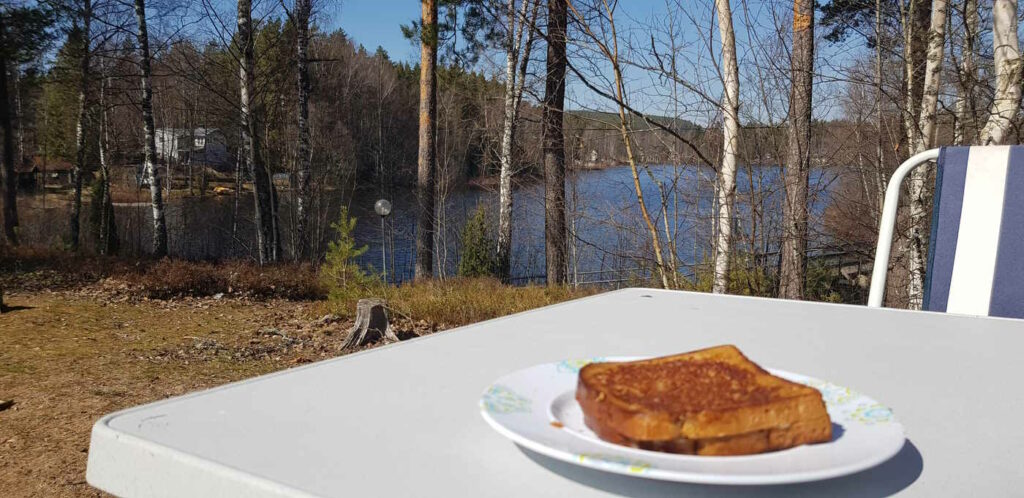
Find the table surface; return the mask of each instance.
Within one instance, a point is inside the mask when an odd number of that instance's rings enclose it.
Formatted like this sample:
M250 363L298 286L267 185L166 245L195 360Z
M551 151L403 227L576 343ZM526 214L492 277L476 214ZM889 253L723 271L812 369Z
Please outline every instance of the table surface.
M87 475L89 484L121 496L540 496L791 496L795 495L878 496L899 492L919 496L952 495L998 496L1019 493L1024 485L1024 432L1021 428L1024 399L1015 383L1024 379L1024 321L826 304L643 289L627 289L552 306L122 411L100 419L93 428ZM479 414L478 397L494 379L520 368L567 358L669 354L726 343L734 344L759 363L849 386L890 406L907 430L908 442L897 456L881 466L851 476L797 485L754 487L707 486L653 481L577 467L517 447L488 427Z

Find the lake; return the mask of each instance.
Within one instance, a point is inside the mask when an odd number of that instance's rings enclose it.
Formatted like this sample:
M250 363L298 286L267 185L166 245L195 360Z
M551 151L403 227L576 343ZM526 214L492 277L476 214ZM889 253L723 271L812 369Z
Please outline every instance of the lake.
M606 282L646 275L653 262L649 235L643 223L629 167L569 172L567 180L567 221L569 225L570 279L577 282ZM714 170L689 166L652 166L641 170L641 185L647 207L655 219L663 247L669 247L665 235L667 223L679 269L687 274L689 268L710 257L713 214ZM394 209L383 225L373 210L373 203L381 197L379 189L367 186L348 196L331 192L313 225L325 241L329 239L328 224L336 219L339 206L346 205L358 220L354 237L369 249L357 260L362 266L379 271L386 256L388 281L401 282L412 278L415 253L415 191L397 188L387 195ZM192 197L168 201L166 212L171 256L195 260L253 258L252 196L242 196L236 214L233 196ZM762 254L774 250L767 241L777 240L782 197L779 167L773 167L741 168L737 183L736 222L737 248ZM543 183L525 181L514 192L511 274L514 282L544 281L544 250ZM447 275L454 275L460 253L459 233L464 223L481 205L495 228L497 224L497 192L485 188L465 187L440 193L436 245L437 266ZM21 203L22 237L26 244L57 246L66 232L67 204L35 196L30 203ZM147 204L115 206L122 255L146 255L150 245L150 211ZM815 170L811 182L812 226L819 223L835 175ZM281 193L281 232L287 248L293 212L288 192ZM89 233L88 206L83 206L83 233Z

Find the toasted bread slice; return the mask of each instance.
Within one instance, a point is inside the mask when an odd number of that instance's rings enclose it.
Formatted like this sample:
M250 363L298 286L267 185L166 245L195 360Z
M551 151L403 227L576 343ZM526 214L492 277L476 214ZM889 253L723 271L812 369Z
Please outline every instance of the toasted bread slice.
M671 356L632 362L591 363L580 371L576 397L583 410L586 424L601 438L615 443L669 452L724 455L757 453L831 439L831 423L820 394L816 389L773 376L745 357L736 347L727 345Z

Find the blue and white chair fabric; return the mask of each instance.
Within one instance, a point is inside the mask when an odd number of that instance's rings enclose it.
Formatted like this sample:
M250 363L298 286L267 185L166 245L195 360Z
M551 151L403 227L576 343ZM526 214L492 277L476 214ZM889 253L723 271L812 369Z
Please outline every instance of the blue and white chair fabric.
M925 310L975 315L1024 318L1024 146L981 146L977 147L947 147L926 152L911 158L897 169L887 190L869 300L870 306L881 306L886 271L901 182L910 170L932 159L937 159L936 177L923 306Z

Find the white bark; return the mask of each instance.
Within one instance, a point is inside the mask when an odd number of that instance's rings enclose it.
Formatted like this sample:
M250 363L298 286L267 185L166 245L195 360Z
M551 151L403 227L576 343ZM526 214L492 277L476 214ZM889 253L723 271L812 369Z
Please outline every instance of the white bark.
M144 124L144 155L145 173L150 185L153 231L152 247L154 256L162 257L167 255L167 233L160 180L156 171L155 159L156 155L155 136L155 128L152 107L152 94L151 71L149 45L144 0L135 0L134 4L137 21L137 37L140 55L142 97L141 106ZM168 185L170 179L168 174Z
M107 255L112 253L114 236L113 215L110 187L110 170L108 160L109 132L108 109L106 99L107 81L109 80L105 77L101 81L99 98L100 110L99 148L100 172L103 188L100 204L99 249L100 254Z
M310 193L311 161L311 140L308 119L310 84L308 61L308 51L310 30L311 0L296 0L294 12L296 27L297 114L297 128L298 132L297 155L298 165L297 178L298 190L296 199L297 235L296 259L304 259L311 254L312 245L309 234L309 223L311 202Z
M941 72L944 53L944 40L948 5L946 0L932 0L931 25L928 35L927 62L924 77L923 90L918 127L918 131L915 135L911 153L915 154L929 149L934 140L934 135L937 113L937 106Z
M738 149L739 120L738 116L739 80L733 27L729 0L715 0L715 5L722 45L722 72L724 92L722 105L723 117L723 154L718 176L716 192L717 210L717 234L715 242L715 251L713 293L724 293L728 292L731 243L732 212L736 185L736 168Z
M978 71L975 56L977 45L979 18L977 0L966 0L963 4L964 32L961 47L961 62L959 70L959 78L960 82L955 107L956 117L953 144L958 145L965 145L973 142L973 137L977 136L975 93L978 75Z
M76 127L76 159L73 171L74 190L70 216L69 233L69 248L75 252L79 249L82 184L82 173L85 167L86 157L86 132L88 125L88 85L91 77L90 72L91 46L90 47L91 33L90 29L92 13L92 7L91 0L84 0L81 15L82 27L83 53L80 63L81 78L78 99L78 117Z
M247 154L246 159L253 185L254 211L254 221L259 261L260 265L278 261L280 252L280 247L276 221L276 203L273 193L272 178L263 161L261 153L257 105L255 94L255 73L256 67L254 50L255 36L251 12L252 4L251 0L238 0L237 27L237 36L242 51L239 63L240 96L239 103L243 136L243 143Z
M1022 64L1017 33L1018 24L1016 0L995 0L992 13L993 22L994 63L996 74L996 89L988 120L980 136L980 142L984 145L1000 144L1006 141L1011 122L1017 114L1021 99L1021 82Z
M508 24L505 77L503 126L500 155L499 218L497 253L500 275L506 280L510 273L510 263L513 201L511 180L513 175L513 146L515 131L518 121L518 115L534 32L531 26L524 45L522 41L528 25L533 23L537 10L537 0L523 0L521 4L521 12L517 15L516 0L509 0L507 10ZM534 5L532 18L528 21L526 16L530 5ZM515 71L518 63L519 72Z
M944 41L948 4L946 0L933 0L928 38L927 57L919 119L912 137L911 154L916 154L924 151L931 147L934 140L938 98L943 57ZM918 168L911 173L909 185L911 223L909 264L910 276L908 291L908 308L920 310L923 299L925 270L925 229L922 225L926 214L925 203L925 191L926 169Z

